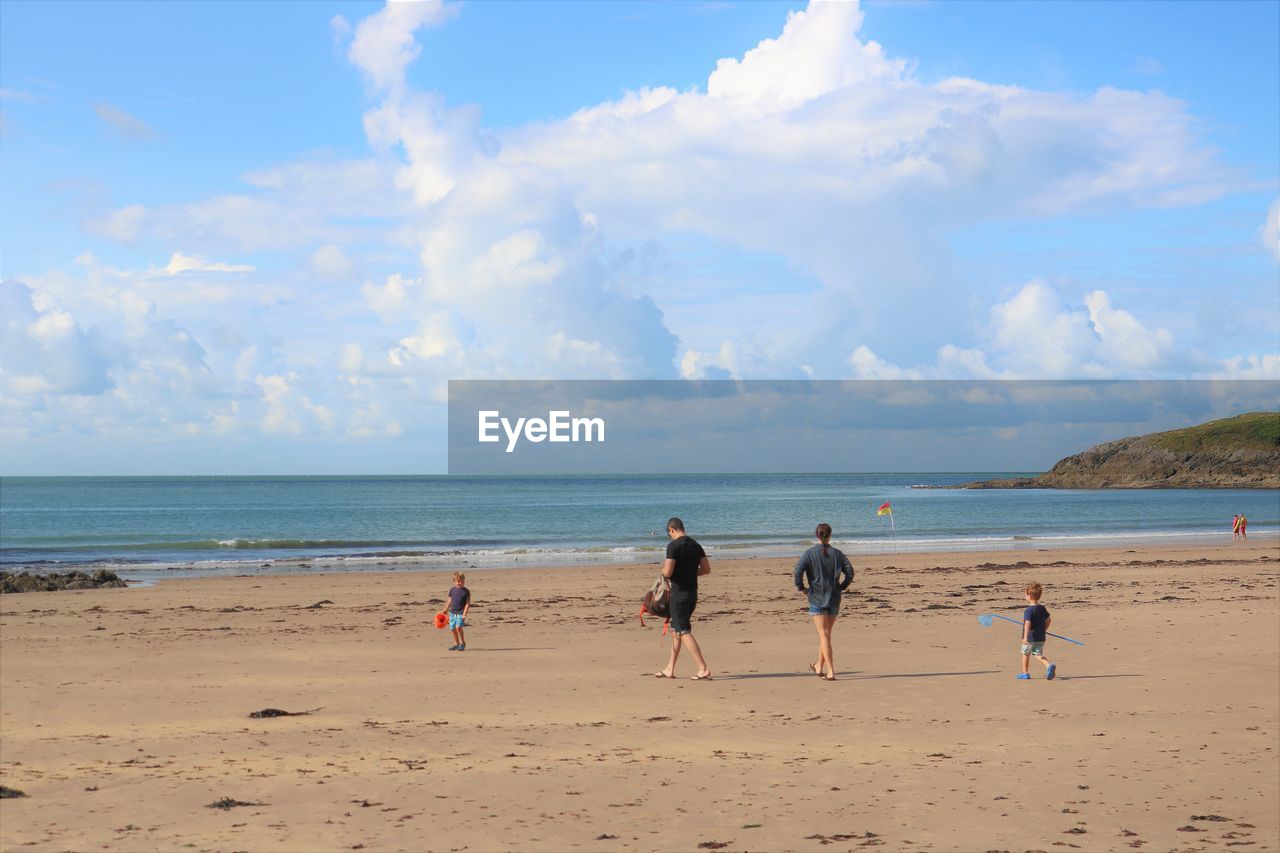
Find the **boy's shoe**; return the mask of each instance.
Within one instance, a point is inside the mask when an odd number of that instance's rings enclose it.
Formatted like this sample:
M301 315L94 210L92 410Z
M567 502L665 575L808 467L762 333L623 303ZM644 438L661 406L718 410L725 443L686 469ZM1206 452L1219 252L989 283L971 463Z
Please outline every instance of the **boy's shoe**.
M465 651L466 645L464 642L456 647L456 651Z
M448 647L447 651L454 651L458 650L459 646L458 644L455 644Z
M1046 680L1054 680L1056 673L1056 664L1050 664L1047 670L1046 675Z
M1030 680L1030 675L1026 673L1022 673L1015 676L1019 680Z

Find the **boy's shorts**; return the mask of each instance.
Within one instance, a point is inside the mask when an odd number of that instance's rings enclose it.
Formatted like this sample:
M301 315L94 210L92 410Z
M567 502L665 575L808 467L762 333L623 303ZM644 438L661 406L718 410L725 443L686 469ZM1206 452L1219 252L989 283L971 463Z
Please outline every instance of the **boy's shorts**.
M1022 655L1037 656L1043 656L1043 648L1046 641L1035 641L1022 644L1021 651Z
M449 624L448 626L450 630L455 630L465 626L463 615L461 612L449 612Z

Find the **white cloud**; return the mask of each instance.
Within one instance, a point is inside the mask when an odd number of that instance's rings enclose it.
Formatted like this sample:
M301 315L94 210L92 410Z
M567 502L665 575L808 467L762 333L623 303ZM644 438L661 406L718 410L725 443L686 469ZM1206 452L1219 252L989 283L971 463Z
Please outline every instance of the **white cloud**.
M181 245L207 252L316 249L325 245L339 246L356 241L388 241L393 224L411 215L414 208L403 192L396 188L397 166L384 160L360 159L356 160L310 160L251 171L240 177L253 192L219 195L182 204L151 207L133 204L87 220L84 227L90 232L127 244L149 241Z
M1276 199L1270 206L1264 223L1260 229L1260 236L1263 245L1276 260L1280 262L1280 199Z
M189 256L175 250L167 264L163 269L163 273L170 276L175 276L188 272L218 272L231 273L252 272L256 269L252 265L238 264L230 264L222 262L210 262L196 256Z
M336 48L345 42L351 36L352 30L351 24L345 16L341 14L335 14L330 20L330 32L334 47Z
M779 348L790 351L790 363L833 364L806 340L853 345L888 329L945 329L967 313L966 293L955 285L950 234L984 221L1052 216L1102 209L1194 203L1224 193L1236 179L1202 140L1184 103L1157 92L1134 92L1105 87L1088 94L1045 92L958 78L928 84L861 34L859 6L816 2L790 16L781 36L763 41L740 59L721 61L702 90L643 89L579 111L566 119L529 124L500 134L499 162L544 173L616 240L694 234L727 247L779 256L823 285L809 298L809 313L824 320ZM425 197L447 192L456 170L447 157L431 156ZM744 328L751 318L734 320L747 334L766 334L767 314L758 314L760 325Z
M1057 291L1042 282L1034 281L1025 285L1009 301L995 305L991 310L990 346L1006 360L1021 365L1034 376L1065 377L1087 368L1093 339L1087 313L1065 307Z
M738 351L732 342L724 341L716 353L705 353L693 348L686 349L680 359L679 370L681 377L687 379L715 379L740 378Z
M1173 335L1164 328L1148 329L1129 312L1111 307L1108 295L1100 290L1086 294L1084 301L1096 337L1095 358L1103 364L1112 365L1124 372L1130 372L1134 375L1150 374L1167 367L1174 356Z
M259 348L255 345L251 344L242 348L233 365L234 374L240 381L246 381L254 375Z
M1068 305L1055 288L1040 280L1023 285L1012 297L989 308L990 320L980 332L982 346L966 349L948 343L938 349L934 363L905 369L882 358L865 345L858 345L847 359L852 377L866 379L920 379L962 378L993 379L1067 378L1138 378L1184 375L1214 376L1267 370L1270 356L1260 362L1241 359L1218 362L1198 354L1178 351L1172 334L1164 328L1151 328L1128 311L1114 307L1106 291L1084 293L1079 306Z
M390 323L403 318L409 305L411 291L421 289L421 282L410 279L396 272L389 277L380 285L367 281L362 288L363 295L370 308L386 322Z
M859 345L849 356L848 363L854 378L861 379L912 379L921 378L921 371L902 368L892 364L881 358L865 345Z
M371 158L351 159L318 158L278 165L269 168L249 171L240 178L247 185L263 191L271 198L288 207L310 209L335 217L403 217L412 213L413 207L396 188L397 164L384 159Z
M369 304L389 326L405 330L387 351L389 365L419 375L431 365L478 374L584 376L672 376L675 344L652 300L626 295L613 286L599 252L600 235L593 220L575 205L566 186L555 176L536 166L500 162L493 140L479 131L479 114L473 109L447 110L440 98L407 91L404 72L418 51L411 35L421 25L440 22L449 11L440 6L410 14L393 3L360 24L349 55L382 100L364 117L369 141L384 152L402 152L406 162L397 182L412 193L420 208L417 239L423 276L391 275L383 285L367 283L362 290Z
M812 4L803 12L791 11L780 37L762 41L739 60L732 58L721 59L707 81L707 93L710 97L729 101L742 108L760 112L791 109L836 90L881 81L893 82L900 79L906 67L904 62L885 58L879 45L874 42L859 42L856 36L863 19L858 2L826 2Z
M1211 358L1178 346L1184 326L1139 311L1116 285L1079 282L1070 293L1037 279L1002 294L959 287L950 242L959 228L986 222L1194 202L1225 191L1234 180L1199 136L1187 105L1154 91L1045 92L960 78L928 83L863 35L859 5L816 3L789 16L777 36L715 66L700 89L642 88L554 120L488 133L475 107L450 108L441 95L413 90L406 72L420 51L414 33L445 22L456 6L391 3L354 25L337 15L330 26L374 98L362 121L373 154L345 160L325 153L249 171L228 191L175 205L125 205L85 223L91 233L156 252L150 267L112 270L88 256L73 274L54 272L6 294L6 335L0 401L28 417L5 428L157 436L179 431L384 438L417 428L443 397L445 377L1000 377L1274 376L1280 367L1273 353ZM738 260L706 286L637 256L668 257L677 241L694 241ZM1262 243L1280 259L1279 201L1269 209ZM794 276L775 292L755 267L759 257Z
M438 26L456 13L457 7L452 4L447 5L440 0L390 0L382 10L362 20L357 27L348 54L350 60L363 71L376 89L398 97L403 91L405 70L421 51L414 38L414 31L423 26Z
M295 372L287 375L258 375L254 380L260 389L266 404L266 411L262 423L263 429L270 433L281 433L298 434L302 432L302 424L296 415L292 385L299 378Z
M399 367L408 364L414 360L428 361L434 359L441 359L460 352L461 344L454 332L447 312L436 312L419 318L416 328L412 334L401 339L396 347L388 352L388 359L392 365Z
M1221 366L1221 370L1215 374L1214 378L1235 379L1259 379L1280 380L1280 354L1269 353L1261 355L1237 356L1226 359Z
M354 263L342 247L334 244L326 244L321 246L313 252L308 260L309 267L312 272L324 278L333 279L347 279L353 275L356 268Z
M112 382L107 371L108 364L100 351L100 342L84 331L71 312L50 295L36 292L20 281L10 279L0 282L0 385L6 408L27 409L41 405L46 395L97 394L111 388Z
M330 25L376 98L363 122L376 156L358 160L311 160L247 172L242 179L252 191L156 209L123 208L95 224L99 232L130 240L163 240L205 253L264 250L304 251L313 287L351 285L365 266L348 249L361 241L409 242L419 254L420 268L378 272L360 291L379 325L361 324L335 347L351 344L361 353L351 377L394 373L423 382L447 364L480 375L577 375L591 363L608 375L829 375L853 368L844 359L859 347L883 349L895 329L911 329L914 350L940 344L933 369L950 374L1000 372L1017 361L1050 375L1107 364L1151 373L1172 354L1161 335L1133 328L1132 315L1103 304L1065 311L1049 293L1027 292L999 309L1013 321L1022 312L1044 312L1048 345L1033 345L997 328L983 346L936 340L975 310L954 283L948 235L956 228L996 217L1055 215L1092 207L1181 203L1221 192L1232 179L1197 136L1185 104L1156 92L1049 93L967 79L922 83L905 63L863 36L859 4L816 2L789 15L779 34L710 71L704 90L640 89L564 118L488 134L475 107L449 108L440 95L412 90L406 72L420 51L415 33L448 20L455 6L391 3L353 25L339 16ZM746 297L704 307L708 316L677 321L687 341L677 347L661 302L646 296L653 281L612 267L604 247L688 233L726 246L775 255L819 283L810 294ZM386 227L355 226L352 221L380 215ZM867 361L858 370L894 369ZM730 315L728 303L751 309Z
M117 135L121 138L132 141L149 141L155 139L158 135L154 128L135 116L109 103L100 102L93 105L94 113Z
M132 243L138 238L147 214L146 208L140 205L130 205L111 212L105 216L87 221L84 225L89 232L123 243Z

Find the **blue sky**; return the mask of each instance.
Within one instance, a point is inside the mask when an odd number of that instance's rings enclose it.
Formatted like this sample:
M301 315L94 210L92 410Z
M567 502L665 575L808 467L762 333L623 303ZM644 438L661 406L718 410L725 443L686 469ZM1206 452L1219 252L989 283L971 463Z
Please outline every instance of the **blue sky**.
M9 0L0 7L0 473L418 471L443 469L444 383L450 378L1280 378L1280 3L866 2L859 4L493 2L382 7L378 3L44 3Z

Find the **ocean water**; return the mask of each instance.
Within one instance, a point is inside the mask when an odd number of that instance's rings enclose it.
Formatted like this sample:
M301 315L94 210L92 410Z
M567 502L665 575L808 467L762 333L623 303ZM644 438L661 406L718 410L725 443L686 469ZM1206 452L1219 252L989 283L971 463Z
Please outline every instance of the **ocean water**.
M661 558L666 518L681 515L690 533L716 557L795 554L812 543L815 523L826 521L835 528L834 542L850 553L889 553L895 550L961 550L1133 543L1156 540L1227 542L1233 513L1246 513L1251 536L1280 534L1280 490L1151 490L1147 491L963 490L925 488L1019 473L952 473L578 476L574 477L150 477L0 478L0 566L9 570L31 567L42 570L108 566L132 577L333 570L422 569L655 561ZM887 500L894 506L893 525L874 511Z

